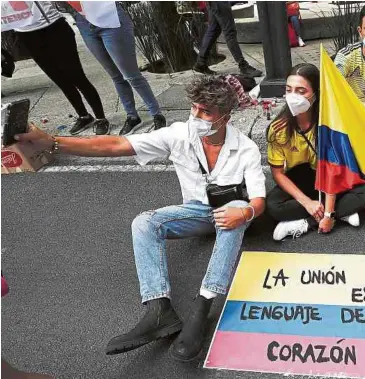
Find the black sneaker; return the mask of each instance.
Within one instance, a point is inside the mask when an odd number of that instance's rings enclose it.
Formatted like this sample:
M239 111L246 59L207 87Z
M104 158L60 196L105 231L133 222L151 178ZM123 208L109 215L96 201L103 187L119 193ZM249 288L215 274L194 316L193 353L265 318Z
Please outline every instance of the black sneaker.
M89 113L87 116L85 116L77 118L72 127L70 131L71 136L72 135L76 135L80 133L89 128L92 124L94 120L93 115L92 117Z
M109 121L106 118L102 119L96 119L93 125L95 134L98 135L105 135L110 134L110 131L111 127Z
M157 130L161 128L166 127L166 121L165 117L161 114L158 114L154 116L154 130Z
M239 64L240 73L244 76L251 77L258 77L262 76L263 72L253 67L246 61L245 61Z
M134 118L130 116L128 116L119 134L120 135L125 135L131 132L132 130L133 129L142 122L142 121L139 116L136 118Z
M197 63L193 66L193 70L200 73L208 75L215 75L216 73L216 72L210 69L207 64L203 64Z

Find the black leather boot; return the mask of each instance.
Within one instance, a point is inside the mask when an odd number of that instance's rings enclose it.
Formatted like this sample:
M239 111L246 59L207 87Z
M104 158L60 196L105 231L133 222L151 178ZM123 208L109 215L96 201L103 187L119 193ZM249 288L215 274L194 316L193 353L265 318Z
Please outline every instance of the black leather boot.
M203 345L207 329L207 320L213 299L207 299L200 295L198 295L195 300L188 319L184 325L181 332L170 348L170 354L174 360L182 362L188 362L197 358L201 352Z
M109 342L106 349L106 354L109 355L118 354L132 350L156 340L167 337L176 333L182 329L182 323L171 305L170 300L166 298L161 298L149 301L146 303L147 307L147 312L138 324L128 333L112 338Z

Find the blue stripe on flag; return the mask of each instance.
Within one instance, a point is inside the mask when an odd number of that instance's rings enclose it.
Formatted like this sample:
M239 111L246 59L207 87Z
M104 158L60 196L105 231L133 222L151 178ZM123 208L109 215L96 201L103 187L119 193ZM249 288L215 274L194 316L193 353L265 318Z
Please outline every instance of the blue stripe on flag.
M319 126L319 159L325 161L339 165L348 167L352 172L362 174L358 164L349 139L348 135L331 129L324 125Z
M279 303L253 302L234 301L227 301L218 329L222 331L280 334L348 338L365 338L365 305L361 307L332 305L322 305ZM306 317L302 319L297 317L295 320L286 320L282 317L277 319L286 307L291 313L291 306L297 311L307 312L308 308L312 308L310 312L315 313L315 318L321 318L321 321L311 320L306 324ZM266 313L263 319L263 307L270 308L274 312L269 320ZM341 318L342 308L344 311L344 320L353 322L342 322ZM358 318L362 323L353 318L357 310Z

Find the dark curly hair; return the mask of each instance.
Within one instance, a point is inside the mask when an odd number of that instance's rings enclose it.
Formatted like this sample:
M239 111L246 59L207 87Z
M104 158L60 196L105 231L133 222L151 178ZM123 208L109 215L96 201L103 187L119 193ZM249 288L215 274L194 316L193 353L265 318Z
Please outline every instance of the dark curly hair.
M238 99L237 94L233 88L229 84L225 82L225 76L203 76L193 80L186 88L187 95L191 102L203 104L209 107L217 107L221 113L229 113L238 106Z

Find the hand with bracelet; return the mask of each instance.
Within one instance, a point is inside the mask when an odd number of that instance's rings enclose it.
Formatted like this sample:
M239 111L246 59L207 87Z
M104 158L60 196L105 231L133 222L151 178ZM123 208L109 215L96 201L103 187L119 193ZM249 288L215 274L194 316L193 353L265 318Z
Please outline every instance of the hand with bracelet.
M243 208L229 207L226 208L222 207L213 210L214 217L215 221L217 227L224 230L234 229L243 224L250 221L254 218L255 214L254 207L249 205Z
M326 192L325 205L324 210L325 208L324 217L320 220L318 228L318 233L329 233L333 228L335 224L335 209L336 195L332 194L327 194Z

